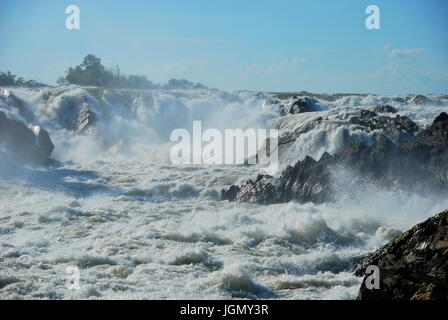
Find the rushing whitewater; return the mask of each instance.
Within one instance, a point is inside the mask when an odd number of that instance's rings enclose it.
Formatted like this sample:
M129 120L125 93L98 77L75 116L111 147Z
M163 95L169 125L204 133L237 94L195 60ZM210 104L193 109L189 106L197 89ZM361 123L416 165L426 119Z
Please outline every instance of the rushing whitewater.
M170 161L170 132L178 128L191 129L192 121L200 120L205 128L278 128L283 136L299 131L318 117L329 119L297 137L279 160L283 168L309 156L318 159L324 152L335 153L344 148L343 134L351 141L369 142L373 134L348 125L343 133L340 125L354 110L385 104L393 106L399 115L408 116L423 129L441 112L448 110L448 97L430 94L424 100L411 96L343 95L318 95L314 97L319 111L297 114L287 114L291 98L284 98L277 104L275 94L244 92L229 93L217 90L105 90L96 88L63 87L43 89L0 88L0 110L10 117L29 126L41 126L48 131L54 144L53 162L49 167L22 165L10 161L5 150L0 155L0 299L75 299L84 298L121 299L219 299L223 298L314 299L352 299L356 297L362 278L356 277L350 270L353 260L379 247L407 228L448 207L448 200L407 193L400 195L377 189L367 194L357 194L352 190L342 193L338 201L321 205L289 203L264 206L223 201L219 197L220 190L257 176L256 166L173 165ZM76 265L80 270L80 290L68 289L66 269Z

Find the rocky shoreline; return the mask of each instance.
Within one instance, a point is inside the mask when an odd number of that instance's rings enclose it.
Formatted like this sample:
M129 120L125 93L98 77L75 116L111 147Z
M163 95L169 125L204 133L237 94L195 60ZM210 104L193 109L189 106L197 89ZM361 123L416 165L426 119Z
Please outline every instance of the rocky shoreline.
M355 274L364 277L357 299L362 300L448 300L448 211L444 211L415 226L370 255L356 265ZM379 289L368 289L366 285L369 275L365 275L365 271L368 265L373 265L379 267Z

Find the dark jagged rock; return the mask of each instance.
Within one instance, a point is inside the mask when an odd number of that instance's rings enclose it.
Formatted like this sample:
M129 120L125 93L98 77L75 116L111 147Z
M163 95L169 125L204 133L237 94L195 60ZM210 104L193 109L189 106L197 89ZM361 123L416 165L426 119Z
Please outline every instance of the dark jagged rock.
M221 190L221 199L224 200L235 201L237 195L241 188L235 185L233 185L227 190Z
M273 181L272 177L268 176L259 175L254 183L252 180L247 181L240 189L236 194L235 200L241 202L253 203L262 204L267 204L276 203L280 202L279 195L277 191L275 186L271 182Z
M21 122L14 120L8 118L5 113L0 111L0 145L4 147L20 163L45 165L49 163L50 159L49 158L54 148L54 146L47 131L39 127L30 128Z
M89 95L85 94L79 95L67 95L59 97L56 97L59 107L57 112L55 121L62 127L78 134L86 134L91 127L97 123L97 116L92 110L92 104L95 103Z
M392 117L384 116L376 117L376 114L374 112L366 110L362 110L359 117L355 116L350 119L350 123L360 125L370 129L370 131L377 130L383 130L385 134L395 141L395 142L400 143L410 139L417 133L419 129L418 125L409 118L410 117L397 115L396 117Z
M269 204L285 202L293 200L301 202L310 202L321 203L329 200L332 197L330 180L331 176L331 165L335 163L335 159L326 152L318 162L308 156L302 161L297 162L294 167L288 166L278 179L268 176L259 175L256 181L250 180L240 187L232 186L227 190L221 190L221 198L225 200L262 204Z
M448 211L445 211L415 226L369 256L358 264L355 271L356 275L365 277L358 294L358 299L363 300L409 300L448 299ZM380 289L368 289L365 284L366 280L365 269L370 265L378 266L380 273Z
M291 106L289 110L290 115L291 114L295 114L307 112L321 111L322 109L323 108L319 107L318 102L316 99L307 97L301 98L294 97L294 101Z
M423 95L415 95L411 100L411 102L417 105L422 105L427 104L431 102L431 99Z
M317 161L309 157L297 162L293 167L289 166L284 170L279 178L261 176L255 181L250 180L240 188L233 185L229 190L222 190L222 198L228 200L264 204L292 201L320 203L333 200L335 195L332 185L332 170L337 167L348 169L364 179L356 182L358 188L362 188L363 184L374 185L391 189L398 188L405 190L423 192L430 190L434 192L447 192L448 188L448 115L443 113L438 116L432 125L421 131L415 137L410 136L419 128L408 118L398 116L394 118L384 117L376 118L367 112L362 114L356 119L349 120L366 126L373 125L377 127L385 126L383 130L388 135L374 134L374 145L367 145L362 142L352 144L333 156L326 153ZM395 141L406 140L400 144L395 143L389 136L395 136ZM411 137L407 139L398 135L405 133Z
M402 144L402 148L409 154L408 158L417 160L425 166L431 173L447 183L448 183L448 114L443 112L435 119L432 125L417 134L415 138Z
M80 111L76 120L75 119L74 127L75 133L80 134L85 134L90 127L95 124L97 119L95 114L85 106L83 106Z
M277 197L282 202L287 202L293 200L301 202L310 202L321 203L330 200L332 196L330 179L331 177L331 166L335 164L335 158L326 153L317 161L308 156L302 161L297 162L295 166L286 168L279 179L277 191L278 195Z
M373 108L373 112L378 113L397 113L397 110L393 107L389 105L378 105Z

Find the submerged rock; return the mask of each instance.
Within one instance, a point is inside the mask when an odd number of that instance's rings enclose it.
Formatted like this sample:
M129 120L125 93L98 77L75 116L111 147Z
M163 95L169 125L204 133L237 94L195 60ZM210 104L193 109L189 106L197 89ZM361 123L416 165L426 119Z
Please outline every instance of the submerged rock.
M411 300L448 299L448 211L444 211L415 226L369 256L359 263L355 271L358 276L363 276L368 265L376 265L380 271L379 279L380 289L367 289L365 284L368 276L365 277L358 294L358 300Z
M4 112L0 111L0 145L10 153L14 159L21 163L45 165L49 163L51 153L53 152L54 146L47 131L38 126L30 128L21 122L14 120L8 118Z
M373 108L373 111L377 113L397 113L397 110L393 107L389 105L378 105Z

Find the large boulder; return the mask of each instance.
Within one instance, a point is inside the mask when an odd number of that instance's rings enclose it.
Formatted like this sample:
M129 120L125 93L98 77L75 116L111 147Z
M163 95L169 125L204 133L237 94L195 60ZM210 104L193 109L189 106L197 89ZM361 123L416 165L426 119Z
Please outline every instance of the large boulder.
M448 211L444 211L417 225L393 240L360 262L354 272L359 276L365 276L358 295L358 300L411 300L448 299ZM366 281L370 275L365 275L365 271L368 265L373 265L379 267L379 289L367 289Z
M397 109L389 105L378 105L374 107L373 107L372 111L376 113L397 113Z
M295 114L309 112L322 111L323 109L324 108L320 107L317 100L313 98L306 97L300 98L294 97L290 107L289 109L289 113L291 114Z
M47 165L50 161L50 156L53 151L54 146L47 131L37 126L30 128L23 123L9 118L0 110L0 145L7 150L14 159L20 163L29 164Z

